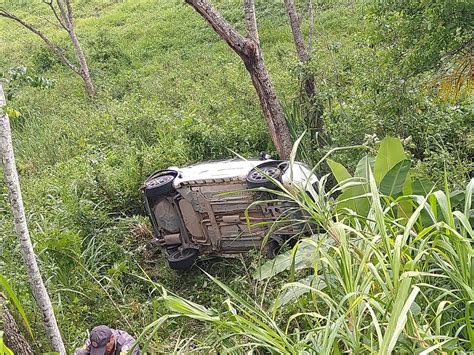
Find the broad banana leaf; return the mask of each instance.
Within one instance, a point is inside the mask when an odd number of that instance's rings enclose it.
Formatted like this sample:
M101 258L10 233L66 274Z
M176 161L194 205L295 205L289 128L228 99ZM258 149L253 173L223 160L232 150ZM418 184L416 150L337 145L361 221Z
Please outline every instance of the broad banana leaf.
M398 163L403 160L408 159L405 153L401 142L399 138L391 137L385 137L382 141L378 150L377 153L374 166L374 173L375 179L377 184L380 184L384 176Z
M406 159L399 162L385 174L380 184L380 192L384 194L395 198L402 194L404 185L411 167L411 160Z

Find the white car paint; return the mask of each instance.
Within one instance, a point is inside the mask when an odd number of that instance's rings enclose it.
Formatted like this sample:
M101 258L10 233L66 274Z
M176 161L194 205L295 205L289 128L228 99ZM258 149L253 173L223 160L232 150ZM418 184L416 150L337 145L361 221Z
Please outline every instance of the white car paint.
M227 160L207 162L197 164L182 168L172 167L166 169L178 172L178 176L174 179L173 184L175 188L179 188L182 184L194 181L214 181L220 179L245 180L249 172L254 168L260 164L275 160L244 159L237 158ZM313 185L318 179L308 166L300 162L295 162L287 168L283 175L281 180L283 185L288 186L297 185L306 189L309 184Z

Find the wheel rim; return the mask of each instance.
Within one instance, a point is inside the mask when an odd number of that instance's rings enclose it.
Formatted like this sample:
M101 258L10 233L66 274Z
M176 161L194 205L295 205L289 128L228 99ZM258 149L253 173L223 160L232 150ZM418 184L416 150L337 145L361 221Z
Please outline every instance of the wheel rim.
M149 182L147 183L147 187L151 188L158 187L164 185L168 183L174 179L174 176L169 174L165 174L167 175L162 175L155 178Z
M262 167L261 169L257 170L253 170L250 174L250 179L257 182L261 182L268 181L268 176L272 178L277 178L279 174L279 170L278 167Z

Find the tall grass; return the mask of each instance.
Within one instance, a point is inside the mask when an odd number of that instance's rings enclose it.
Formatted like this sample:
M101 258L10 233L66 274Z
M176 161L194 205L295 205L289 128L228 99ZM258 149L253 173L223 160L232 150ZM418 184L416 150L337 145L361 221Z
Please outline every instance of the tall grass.
M402 353L453 353L474 351L474 336L472 316L474 309L474 292L473 231L469 219L472 214L471 205L474 180L470 181L464 192L464 206L458 210L453 209L450 192L446 182L444 190L432 191L424 195L403 195L395 198L381 194L369 165L367 182L352 177L330 189L326 187L327 176L322 177L315 188L310 186L288 189L281 185L274 193L276 199L291 200L303 211L304 219L297 221L308 224L315 233L297 242L292 249L261 266L255 274L255 279L263 284L261 298L265 299L265 291L277 285L281 288L276 298L263 304L248 296L237 294L228 286L212 276L208 275L228 297L219 310L194 303L161 288L161 299L170 312L150 325L144 332L141 339L157 331L162 324L178 317L185 317L208 323L215 331L214 337L203 345L224 353L251 351L288 354L305 353L375 353L379 354ZM333 200L333 194L348 186L368 183L369 189L365 195L369 201L368 216L362 216L347 208L344 200ZM400 205L411 205L411 213L400 218ZM179 340L190 352L189 341Z

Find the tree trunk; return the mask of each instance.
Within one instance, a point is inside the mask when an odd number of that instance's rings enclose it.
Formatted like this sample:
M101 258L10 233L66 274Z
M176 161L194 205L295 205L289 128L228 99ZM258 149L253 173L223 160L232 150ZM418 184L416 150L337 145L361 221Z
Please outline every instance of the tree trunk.
M57 3L60 10L61 15L61 19L57 20L62 23L66 29L72 42L76 56L79 61L80 65L79 74L83 79L86 91L90 97L95 96L95 89L91 79L89 70L85 56L79 41L76 35L74 27L72 7L70 0L57 0Z
M66 353L65 349L53 310L52 304L42 279L38 266L29 234L23 204L18 175L16 167L12 141L11 132L8 116L3 110L5 103L5 99L2 86L0 84L0 147L2 158L4 176L13 213L16 233L17 235L23 260L26 267L32 292L42 315L46 333L49 338L53 350L58 352L62 355Z
M306 96L307 100L312 107L311 109L313 118L311 124L306 128L310 129L310 136L312 141L321 147L324 146L324 141L323 137L324 131L323 116L323 108L321 104L317 99L316 94L316 88L314 75L305 68L302 76L301 83L302 96ZM314 29L314 23L312 5L311 0L309 5L310 19L310 31L308 43L308 48L306 47L300 24L301 22L298 16L294 0L284 0L287 12L297 54L300 61L305 64L310 60L311 54L312 40Z
M71 25L71 29L68 32L74 47L75 52L80 64L80 71L79 75L82 77L86 91L90 97L94 97L96 93L90 74L86 59L83 51L76 35L73 27Z
M261 107L267 122L267 124L273 142L281 159L288 159L292 149L292 142L289 130L279 101L277 97L271 80L262 58L259 46L255 45L254 50L254 54L248 57L242 57L246 68L249 73L254 86L260 101Z
M207 0L184 0L196 10L242 59L246 68L250 75L254 86L260 101L261 106L272 140L281 159L288 159L292 149L292 143L290 133L280 103L278 99L269 74L265 66L259 43L253 0L245 0L245 17L248 34L248 38L244 37L232 26L209 4Z
M294 0L284 0L287 11L288 16L290 25L292 31L294 42L298 58L304 65L309 59L309 54L305 44L303 35L301 29L300 24L300 20L298 16ZM308 98L312 99L315 95L315 91L314 76L309 73L303 73L302 86Z
M284 0L287 11L295 45L299 60L304 63L308 60L308 53L304 42L304 38L301 30L299 17L298 17L294 0Z
M30 345L26 339L21 333L19 328L14 318L9 311L6 301L0 292L0 325L4 332L4 339L5 343L15 354L28 355L34 355Z

